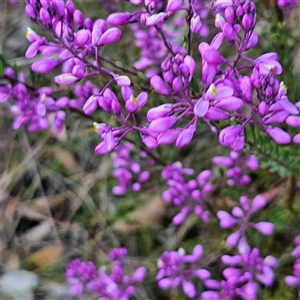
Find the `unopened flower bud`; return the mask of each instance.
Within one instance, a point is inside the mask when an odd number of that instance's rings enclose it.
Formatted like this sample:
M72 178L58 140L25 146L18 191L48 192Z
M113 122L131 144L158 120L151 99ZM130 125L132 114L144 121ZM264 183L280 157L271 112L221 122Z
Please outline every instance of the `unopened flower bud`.
M115 42L119 40L122 34L121 30L118 28L113 27L104 32L100 39L98 43L99 46L104 45L110 44Z
M151 78L150 83L151 85L157 93L168 96L171 92L170 88L168 87L160 76L156 75Z
M59 63L57 60L38 60L33 63L31 68L34 72L42 74L47 73L54 69Z
M123 12L119 13L114 13L109 15L107 19L107 23L112 26L120 26L124 25L129 24L132 17L132 14L129 12Z
M291 139L290 135L280 128L276 127L270 127L265 131L279 144L284 144L282 145L289 144L291 140Z
M75 10L73 16L74 22L77 28L79 29L83 27L84 22L84 18L83 13L79 10Z
M40 10L40 18L44 25L48 27L51 23L51 18L49 13L48 10L43 7Z

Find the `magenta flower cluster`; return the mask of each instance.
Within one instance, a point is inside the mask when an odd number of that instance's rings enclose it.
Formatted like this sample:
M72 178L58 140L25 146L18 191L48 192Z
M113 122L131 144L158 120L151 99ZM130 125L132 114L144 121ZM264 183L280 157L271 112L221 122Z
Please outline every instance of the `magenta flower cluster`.
M286 276L285 279L285 283L290 286L293 287L298 287L298 298L300 298L300 236L297 236L295 240L296 247L295 248L292 252L291 254L294 259L296 259L296 260L293 267L293 275Z
M231 186L242 185L248 184L251 180L250 176L247 174L248 169L253 170L257 170L259 167L259 163L257 159L254 155L246 155L242 153L238 152L231 151L229 156L215 156L212 160L215 165L219 165L225 168L226 172L227 179L227 185Z
M205 222L209 222L209 211L205 209L207 204L210 199L210 194L213 188L210 180L212 176L212 172L208 170L203 171L194 179L189 180L184 177L187 175L193 175L194 170L189 168L183 168L181 162L177 162L169 166L165 167L162 172L162 176L166 181L169 188L163 192L162 199L167 202L172 202L176 207L181 208L180 212L173 217L173 225L181 225L187 217L194 212L197 215Z
M261 257L259 249L250 247L245 240L240 240L238 247L238 254L233 256L227 255L223 255L221 258L222 262L228 267L223 270L223 275L225 279L220 282L212 279L206 280L205 285L208 290L201 294L201 299L206 300L219 300L224 299L228 300L240 298L242 299L253 300L257 299L257 293L259 289L259 283L269 287L274 281L274 269L277 264L277 260L272 256L268 256L264 258Z
M283 72L276 53L266 53L254 59L244 53L257 45L258 37L254 31L256 24L256 4L249 0L213 1L211 4L199 1L168 0L166 5L161 1L130 1L133 5L133 12L114 12L105 19L91 20L75 7L72 1L36 0L26 0L25 14L34 22L52 35L52 42L28 28L27 37L31 44L26 53L26 58L33 58L39 53L43 58L35 61L32 66L32 71L45 74L61 66L61 72L54 79L58 85L71 85L91 76L102 76L106 84L91 91L86 99L79 104L67 100L59 102L62 110L68 106L81 110L88 115L99 109L114 117L121 124L115 128L104 122L98 132L103 140L95 149L97 154L106 154L114 150L123 138L133 131L138 131L144 144L151 149L156 148L160 145L175 143L177 147L184 147L192 141L200 121L208 125L213 134L218 134L220 143L236 151L243 151L245 143L245 127L251 124L262 127L278 144L290 144L292 137L277 125L285 122L287 126L300 127L299 111L300 103L292 104L287 97L287 86L275 77ZM136 69L145 72L146 77L150 78L151 89L146 86L138 94L134 90L133 78L142 77L137 71L123 66L102 55L104 46L120 41L123 32L119 27L128 25L133 30L136 38L135 45L141 49L141 58L133 65ZM206 19L211 12L215 18L215 26L219 31L210 43L202 42L197 46L202 59L202 80L195 78L195 71L199 66L191 54L191 35L207 36L208 30ZM28 130L43 130L48 128L44 116L51 114L52 110L47 106L31 117L26 115L25 119L34 119L33 124ZM4 100L8 98L18 103L22 101L21 94L12 94L13 86L19 83L6 77L9 83L0 90ZM166 99L163 104L151 107L146 106L152 88ZM222 44L229 43L236 55L228 58L221 55ZM295 8L295 1L278 1L279 7L286 10ZM188 25L188 40L180 28L184 25ZM104 66L104 63L122 72L121 76ZM204 88L197 94L194 88L195 82ZM120 100L115 92L115 84L120 90L123 100ZM293 138L294 143L300 143L300 134L296 134ZM64 113L60 112L58 117L63 125ZM220 129L218 125L221 121L228 121ZM19 126L24 125L28 122L22 121ZM174 28L178 28L178 33L174 33ZM142 118L140 111L145 114Z
M196 245L191 255L186 255L184 250L182 248L177 251L164 252L159 259L158 264L159 271L156 277L159 287L163 289L175 288L176 289L181 287L186 296L190 299L194 298L197 294L196 288L193 282L192 283L193 279L197 278L204 281L210 277L210 272L203 268L197 268L196 265L198 261L203 255L203 247L200 245Z
M250 206L248 197L244 196L240 197L240 203L241 207L235 206L232 210L231 214L227 212L222 210L218 211L217 216L220 221L220 226L225 229L233 227L237 225L239 229L230 235L227 239L226 244L231 247L236 246L236 245L240 239L246 239L246 229L250 227L254 228L265 235L271 235L274 231L275 227L273 223L267 222L260 222L256 223L250 222L250 220L253 214L260 210L266 205L266 201L265 197L261 195L257 195L253 200Z
M119 184L113 187L112 191L114 195L120 196L125 194L126 192L131 191L138 192L141 188L141 184L147 181L150 177L150 172L147 170L143 170L144 165L150 165L154 162L148 159L147 154L143 151L139 153L139 157L134 157L132 151L135 147L133 143L126 142L126 143L119 145L114 149L113 156L113 168L114 166L113 176L118 180Z
M143 281L146 275L146 270L143 266L136 269L132 276L126 275L124 268L126 264L127 254L127 250L124 248L115 248L109 253L109 257L113 264L110 274L108 274L105 267L100 268L98 271L92 262L82 262L78 259L75 260L69 263L66 270L66 279L67 283L70 287L70 294L74 296L77 295L82 294L84 290L91 292L98 293L100 296L99 300L117 300L121 299L126 300L130 299L131 295L135 294L137 285Z
M111 189L114 195L121 196L130 191L138 192L151 175L149 169L159 163L164 166L161 175L167 184L167 188L162 194L163 201L172 203L177 211L172 221L174 226L180 226L193 212L205 222L215 217L219 220L221 229L237 228L227 238L226 243L232 253L220 257L223 268L221 281L214 279L207 267L200 267L199 261L203 255L203 247L199 244L195 246L191 255L187 255L183 249L176 251L165 251L159 259L156 280L161 289L180 289L190 299L200 297L204 300L238 299L255 300L261 285L270 286L274 283L274 270L278 261L272 256L262 257L258 248L251 248L247 240L247 229L253 228L265 235L272 235L276 227L270 222L252 222L253 216L267 205L264 195L256 195L252 201L245 195L240 197L240 206L235 206L230 213L224 210L214 211L211 199L215 188L214 172L206 169L195 176L192 168L184 168L180 162L168 165L154 154L152 150L164 145L174 144L178 149L189 145L195 137L199 125L206 125L213 135L217 135L220 145L231 148L230 156L217 156L213 158L213 164L225 167L228 187L242 187L251 181L249 172L259 169L259 163L255 156L243 153L247 142L245 133L248 126L255 126L264 131L279 145L300 144L300 134L288 127L300 128L300 102L293 103L288 99L287 85L278 78L283 71L276 52L265 53L256 57L250 57L248 50L256 48L259 38L256 32L257 18L256 3L250 0L166 0L128 0L129 11L117 11L119 0L102 3L110 12L105 18L93 20L76 8L72 0L25 0L25 14L39 27L48 33L44 36L28 27L26 36L30 44L25 54L27 59L35 59L31 67L33 72L48 75L55 71L54 83L61 86L71 86L74 98L63 96L50 87L36 87L26 82L24 74L7 66L1 76L0 102L7 102L11 113L15 118L12 126L14 130L26 125L29 131L46 130L52 128L58 133L63 130L68 111L76 112L90 119L99 138L99 142L94 151L100 155L112 153L114 176L119 183ZM133 299L139 284L145 280L146 270L143 266L130 273L128 254L126 248L115 248L109 253L110 264L98 270L92 262L85 263L77 259L69 263L66 272L66 280L72 296L80 295L85 291L97 293L101 300ZM115 60L113 53L108 53L108 45L121 45L124 26L132 31L135 40L130 44L138 49L140 56L131 66L124 66L123 62ZM300 240L298 236L292 255L295 259L294 274L284 277L288 286L300 286ZM277 5L287 17L298 3L294 0L278 0ZM128 135L138 132L142 146L132 143ZM203 40L211 32L216 32L209 43ZM229 54L223 55L223 48L230 48ZM212 25L208 19L211 15L215 19ZM198 44L192 43L199 38ZM90 81L91 76L97 80ZM18 1L10 0L12 4Z

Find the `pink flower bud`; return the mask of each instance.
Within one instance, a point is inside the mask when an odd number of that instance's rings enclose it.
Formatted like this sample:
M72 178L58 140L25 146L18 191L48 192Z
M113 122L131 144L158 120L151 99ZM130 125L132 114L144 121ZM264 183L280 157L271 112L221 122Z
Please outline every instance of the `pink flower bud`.
M198 270L194 270L193 273L193 274L199 278L199 279L204 280L208 279L211 275L211 273L205 269L196 269Z
M204 47L203 52L201 45L203 46L203 43L201 43L198 48L200 53L201 53L203 60L210 64L215 65L219 64L223 62L223 59L217 50L211 46L207 45L208 46Z
M163 104L156 107L149 109L149 111L147 113L147 119L150 123L151 122L156 119L160 117L163 117L167 115L172 112L173 108L173 105L171 104Z
M226 146L230 146L237 138L240 133L241 133L242 129L241 125L232 125L227 127L222 130L221 131L219 135L219 140L222 145Z
M229 6L225 9L224 13L226 21L232 24L234 23L234 20L235 16L233 6Z
M216 107L210 107L205 115L205 118L210 119L208 120L215 121L226 120L230 119L230 114L229 114L221 109Z
M231 256L227 255L223 255L221 258L221 261L225 264L231 266L235 266L240 264L242 260L241 256L239 255Z
M189 212L189 208L188 207L184 207L173 219L172 221L175 226L177 226L183 223L187 216Z
M40 13L39 13L41 21L42 21L44 25L49 26L50 23L51 25L51 18L49 13L47 9L43 7L40 9Z
M145 267L141 267L137 269L134 273L131 279L134 282L142 282L146 276L146 274L147 272Z
M134 92L132 88L128 86L122 86L121 89L121 93L123 98L125 102L129 99L130 99L130 97L134 95Z
M257 45L258 41L258 38L257 34L253 31L251 35L247 44L246 50L247 50Z
M201 20L199 15L193 15L192 19L191 17L190 26L191 32L195 33L199 33L201 29L202 25Z
M214 78L217 73L217 67L206 62L205 61L202 65L202 81L204 85L205 88L208 88L211 84L213 82Z
M131 84L131 81L129 77L125 75L118 75L114 77L114 78L116 82L119 87L128 86Z
M148 171L143 171L139 176L138 181L141 182L145 182L149 179L150 175L150 172Z
M73 15L74 22L77 28L79 28L83 27L84 21L84 17L81 11L79 10L75 10L74 14Z
M275 227L276 226L272 223L268 222L259 222L254 225L254 228L259 231L265 235L272 235L274 231Z
M119 114L121 110L121 106L118 100L114 99L113 99L111 103L111 107L114 112L114 113Z
M171 92L170 88L168 87L160 76L156 75L151 78L150 83L151 85L157 93L168 96Z
M251 169L252 170L257 170L259 167L259 163L257 159L254 155L250 155L247 161L246 162L247 167Z
M180 134L181 130L177 129L173 130L174 129L169 129L171 130L168 130L159 134L157 137L157 141L159 145L163 145L170 144L174 143L177 139L179 134Z
M295 286L299 285L300 281L300 278L299 278L295 276L286 276L284 280L287 285L291 286Z
M85 29L82 29L77 32L74 40L75 44L82 47L83 46L87 45L91 39L91 33L90 31Z
M74 13L75 8L73 2L70 0L68 0L66 4L66 8L68 13L71 15L75 14Z
M170 70L166 72L165 72L163 76L164 76L164 81L167 83L171 84L173 81L174 77L174 73Z
M86 69L85 68L85 67L79 65L75 65L72 70L72 75L76 76L78 79L82 79L84 77Z
M107 29L107 25L105 20L101 19L97 19L94 23L94 26L98 27L101 32L104 33Z
M244 216L244 212L243 211L240 207L234 207L232 210L232 214L235 218L236 217L242 218Z
M33 71L37 73L44 74L49 72L55 68L59 63L57 60L38 60L33 63L31 68L32 70Z
M175 78L172 83L172 88L175 92L179 92L182 91L182 87L183 85L182 81L180 77L175 77Z
M259 116L264 116L268 111L269 107L267 103L264 101L263 101L259 104L258 109L258 113L261 115Z
M242 19L242 25L243 27L246 31L252 28L253 27L252 22L253 22L251 14L248 13L244 15Z
M112 99L107 97L99 96L98 98L97 96L98 103L101 108L108 113L111 111L111 107Z
M245 140L245 136L243 135L238 135L234 142L230 145L232 150L236 151L237 152L242 151L244 148Z
M110 44L115 42L119 40L122 34L121 30L118 28L113 27L104 32L100 39L98 43L99 46L104 45Z
M286 119L286 123L290 126L295 127L299 127L300 125L300 117L298 116L290 116Z
M118 99L114 92L113 92L108 88L106 89L105 90L103 94L103 96L108 98L112 100L111 101L113 100L118 101Z
M276 267L278 263L278 260L274 257L270 255L266 257L265 256L264 262L267 266L272 267Z
M184 293L189 297L187 298L194 298L196 295L196 290L195 286L192 282L186 281L184 280L182 284L183 289Z
M277 102L283 110L284 110L290 113L290 114L297 115L299 112L298 108L292 103L290 102L286 96L282 96L281 100Z
M113 13L109 15L107 19L107 23L112 26L120 26L124 25L129 24L132 17L132 14L129 12L123 12L119 13Z
M288 112L283 110L283 111L272 112L272 113L268 115L263 118L263 122L266 124L275 123L280 123L284 122L289 115L289 113Z
M65 14L65 4L64 0L52 0L52 3L56 13L60 18L63 18Z
M177 140L176 141L176 146L179 147L183 147L189 144L191 141L193 137L196 130L196 127L194 126L190 126L190 127L183 130L181 132L178 136Z
M158 283L158 285L160 288L165 290L172 286L173 280L172 278L165 278L161 280Z
M299 133L295 135L293 139L293 143L298 144L300 144L300 133Z
M210 279L207 280L206 279L204 283L207 288L212 289L216 289L216 290L220 288L221 286L220 282L216 280ZM220 298L218 293L216 292L218 296L217 298L212 297L204 298L203 294L207 292L205 292L201 294L201 299L210 300L218 300L222 299Z
M171 14L176 12L181 9L183 2L183 0L168 0L167 7L166 11Z
M70 85L76 82L77 80L78 82L78 78L70 73L65 73L60 75L59 75L55 77L54 76L54 80L57 84L62 85Z
M158 144L156 139L150 136L147 136L143 138L142 141L149 149L154 149L158 147Z
M163 132L173 127L177 121L177 117L173 116L169 116L165 117L161 117L154 120L150 123L149 128L151 131L158 132Z
M94 30L93 29L93 25L94 25L92 20L90 18L86 18L84 22L84 28L90 31Z
M215 104L216 107L230 111L235 111L239 110L243 107L244 103L241 99L233 96L227 98L225 98L219 101Z
M191 56L187 55L186 57L185 55L184 61L184 65L186 65L188 67L189 71L189 81L191 81L191 80L196 68L196 64L194 60Z
M153 26L158 24L163 23L163 22L168 16L168 14L163 12L160 13L151 15L151 16L146 19L146 25L149 26Z
M37 16L36 15L35 11L32 5L31 4L27 4L25 8L25 12L28 18L32 19L30 20L35 20Z
M235 220L228 212L224 211L220 210L222 211L218 211L217 216L220 221L220 226L223 228L230 228L237 224L236 218Z
M73 99L69 101L69 107L75 109L82 109L82 104L76 100L73 100Z
M60 52L62 50L58 47L53 46L41 46L40 49L43 56L53 56L55 54Z
M212 159L213 163L218 165L222 165L226 167L230 167L234 162L232 158L231 157L221 156L217 156Z
M284 144L282 145L289 144L291 140L291 139L290 135L280 128L276 127L270 127L265 131L279 144Z
M60 108L62 108L66 107L69 103L69 98L67 97L62 97L58 99L57 99L55 103L56 106Z
M127 191L126 187L124 186L116 186L112 188L112 193L117 196L121 196L125 194ZM100 153L96 152L96 153L101 154L107 154L105 153Z
M84 111L86 115L90 115L91 114L97 109L98 105L98 101L97 97L93 96L91 96L91 98L90 96L86 102L83 107L83 111Z
M230 23L226 22L223 27L222 30L224 34L224 37L231 43L233 43L235 39L235 32L233 27Z
M209 170L205 170L201 172L197 177L198 182L200 186L204 186L208 180L212 177L212 172Z

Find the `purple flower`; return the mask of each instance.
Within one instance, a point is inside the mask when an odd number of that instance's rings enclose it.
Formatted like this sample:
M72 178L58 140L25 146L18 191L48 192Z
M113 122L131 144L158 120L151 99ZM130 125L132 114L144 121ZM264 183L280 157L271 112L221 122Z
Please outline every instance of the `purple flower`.
M205 280L209 278L210 274L207 270L203 269L196 269L193 263L197 262L201 257L203 253L203 247L200 245L196 245L192 255L185 255L185 251L182 249L177 250L179 251L164 252L161 256L158 262L159 271L156 277L156 279L160 288L165 289L182 287L183 291L190 300L195 297L197 293L196 287L191 281L196 277L201 280Z

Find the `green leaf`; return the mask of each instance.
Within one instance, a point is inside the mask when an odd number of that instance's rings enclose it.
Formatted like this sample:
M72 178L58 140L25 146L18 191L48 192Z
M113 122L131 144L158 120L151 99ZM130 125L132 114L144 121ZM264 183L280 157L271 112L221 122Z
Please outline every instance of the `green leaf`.
M147 78L143 73L139 71L140 72L137 72L138 77L144 80L147 80Z
M191 86L195 94L201 93L200 92L200 87L196 78L193 76L191 82Z
M119 61L115 61L115 64L116 66L121 68L124 67L123 63Z

